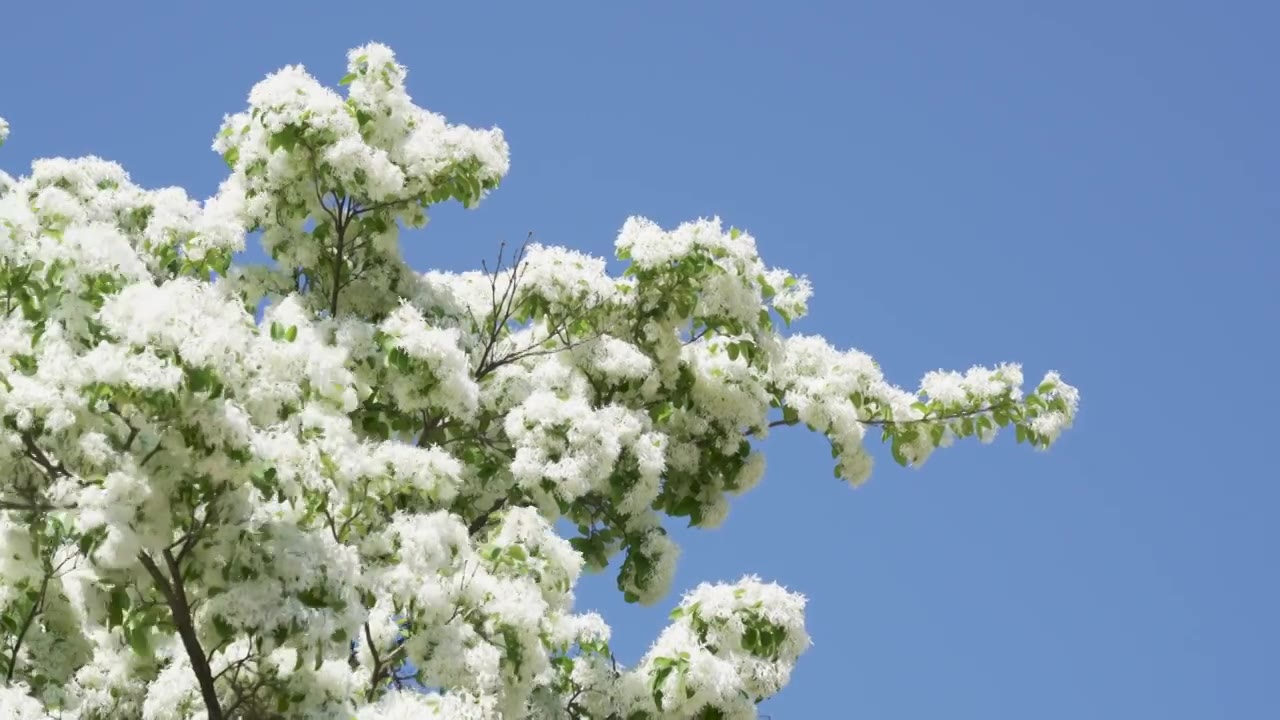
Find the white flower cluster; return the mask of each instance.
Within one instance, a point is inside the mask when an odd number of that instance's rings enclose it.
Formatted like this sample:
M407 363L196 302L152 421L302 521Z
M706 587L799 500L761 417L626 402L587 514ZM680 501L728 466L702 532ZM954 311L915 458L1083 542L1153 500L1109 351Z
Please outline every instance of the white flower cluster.
M497 186L509 167L502 133L455 126L411 103L403 69L386 47L371 45L351 52L342 95L292 66L254 87L247 111L227 117L215 145L232 170L214 198L200 204L178 189L141 190L118 165L95 158L38 160L26 177L0 183L0 667L0 718L461 718L752 718L757 703L781 691L808 642L801 596L752 578L687 593L651 649L633 668L618 664L600 616L575 613L573 590L582 571L599 571L620 555L616 585L629 602L656 603L668 595L680 550L665 527L672 517L705 528L724 522L732 495L750 490L765 474L760 442L771 427L804 424L830 439L839 477L861 483L872 467L864 436L878 428L899 463L918 465L935 449L970 435L989 442L1001 426L1044 448L1072 424L1079 394L1054 372L1025 394L1018 366L928 373L916 393L889 384L871 357L779 329L804 316L811 291L807 280L762 263L752 236L705 219L668 231L633 217L616 238L625 274L611 277L604 259L534 244L485 273L415 273L398 253L398 229L423 225L428 207L453 199L471 207ZM248 231L258 231L274 263L260 267L232 266Z

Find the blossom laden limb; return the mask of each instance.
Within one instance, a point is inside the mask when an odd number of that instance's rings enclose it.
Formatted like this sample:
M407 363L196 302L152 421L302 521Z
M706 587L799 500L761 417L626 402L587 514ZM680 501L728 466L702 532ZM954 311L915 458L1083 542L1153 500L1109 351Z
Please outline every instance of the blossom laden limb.
M624 273L610 276L605 260L537 242L477 273L416 272L402 259L401 230L423 227L432 206L452 200L472 208L497 187L510 166L502 132L454 125L412 103L404 69L385 46L353 49L338 91L325 87L299 67L284 68L253 87L246 111L228 116L213 144L231 170L214 197L198 203L178 189L140 189L118 165L96 158L39 160L17 181L0 175L0 635L0 715L75 718L405 717L746 718L784 686L808 642L801 595L751 577L732 584L703 584L686 595L652 648L631 668L616 662L603 618L574 611L573 589L582 572L598 571L620 557L617 586L628 602L656 603L668 596L680 550L665 527L672 517L710 528L725 521L731 497L754 488L766 471L762 444L771 427L805 425L831 441L836 475L857 484L871 473L866 431L877 428L899 464L919 466L936 449L970 436L989 442L1005 427L1021 442L1048 448L1075 419L1079 393L1053 372L1026 393L1019 365L927 374L915 392L891 385L871 357L785 330L805 315L812 291L806 278L763 264L752 236L708 218L666 230L642 218L626 220L615 243ZM253 267L232 262L257 231L272 263Z

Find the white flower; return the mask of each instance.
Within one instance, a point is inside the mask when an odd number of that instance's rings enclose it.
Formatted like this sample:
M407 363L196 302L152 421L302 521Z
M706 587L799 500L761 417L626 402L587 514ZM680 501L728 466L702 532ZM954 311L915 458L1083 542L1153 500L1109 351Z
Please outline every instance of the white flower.
M46 714L41 703L29 694L28 688L22 683L0 686L0 716L6 720L45 720L50 716ZM0 131L8 130L0 118ZM1 140L4 132L0 132Z

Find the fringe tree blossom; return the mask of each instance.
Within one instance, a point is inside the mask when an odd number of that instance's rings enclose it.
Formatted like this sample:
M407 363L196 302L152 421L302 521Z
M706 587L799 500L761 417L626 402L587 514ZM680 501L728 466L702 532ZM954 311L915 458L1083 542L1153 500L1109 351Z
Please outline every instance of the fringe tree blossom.
M708 528L725 520L730 496L751 490L765 473L762 441L774 426L804 425L830 440L836 475L856 485L872 471L867 435L878 432L902 465L921 465L935 449L972 436L990 442L1003 428L1034 447L1046 448L1073 422L1079 395L1054 372L1026 391L1018 365L928 373L915 392L892 385L869 355L782 330L805 315L811 292L807 280L763 263L751 236L708 218L667 230L639 217L625 221L615 245L623 276L610 276L604 260L561 248L527 245L484 272L420 274L403 263L400 229L422 227L429 207L452 199L472 208L497 187L509 166L502 132L454 125L414 104L405 90L406 72L384 46L354 49L338 91L322 85L299 67L284 68L252 88L246 110L226 117L213 145L231 170L213 198L197 203L179 189L140 189L118 165L96 158L40 160L26 176L0 185L0 657L0 717L105 719L398 718L746 718L783 687L807 645L803 596L754 578L697 587L686 595L647 654L632 668L616 662L602 618L573 609L576 580L620 558L616 585L629 602L658 603L668 594L680 551L665 528L674 517ZM258 232L274 263L260 267L232 266L249 232Z

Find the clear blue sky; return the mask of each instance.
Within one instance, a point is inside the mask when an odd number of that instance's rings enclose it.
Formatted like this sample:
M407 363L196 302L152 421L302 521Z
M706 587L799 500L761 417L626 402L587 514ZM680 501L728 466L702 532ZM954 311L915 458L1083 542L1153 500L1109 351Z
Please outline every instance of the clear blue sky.
M641 213L667 225L713 213L756 234L768 261L809 274L817 287L812 316L799 327L875 354L893 379L910 386L928 369L1019 359L1031 375L1056 368L1084 391L1078 426L1047 456L1002 441L939 453L918 473L882 463L870 484L855 492L832 479L825 445L799 431L773 435L767 480L735 505L725 528L685 538L677 588L754 571L808 594L813 645L785 693L765 707L774 719L1280 718L1280 554L1276 368L1280 276L1279 7L1269 3L1108 2L554 3L296 3L248 3L10 3L0 10L0 111L14 126L0 166L17 173L33 156L97 154L122 162L144 185L184 185L200 198L212 193L225 168L208 148L223 113L241 110L251 84L280 66L301 61L320 78L337 82L347 48L377 39L399 51L417 101L458 121L504 127L513 150L513 170L505 187L473 213L450 208L405 244L416 267L468 268L532 230L542 240L605 255L625 217ZM649 610L623 606L607 576L585 582L579 604L606 612L623 659L634 660L663 623L670 604Z

